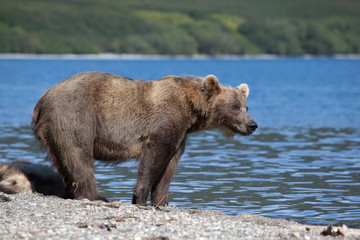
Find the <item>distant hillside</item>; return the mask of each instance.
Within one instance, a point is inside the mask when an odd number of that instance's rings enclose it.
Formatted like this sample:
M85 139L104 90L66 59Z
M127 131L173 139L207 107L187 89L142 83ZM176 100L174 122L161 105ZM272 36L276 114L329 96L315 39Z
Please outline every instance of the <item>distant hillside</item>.
M260 54L264 53L285 55L320 54L330 55L338 53L347 54L351 53L360 54L360 1L352 0L255 0L249 1L227 0L218 1L212 0L185 0L181 1L169 0L105 0L0 0L0 53L124 53L185 55L200 54L216 55L221 54Z

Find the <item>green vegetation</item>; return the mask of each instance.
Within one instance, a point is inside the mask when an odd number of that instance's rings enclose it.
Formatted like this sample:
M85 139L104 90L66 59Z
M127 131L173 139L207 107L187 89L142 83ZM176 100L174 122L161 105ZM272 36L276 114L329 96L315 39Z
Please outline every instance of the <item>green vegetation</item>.
M185 55L200 54L260 54L264 53L286 55L319 54L330 55L338 53L347 54L351 53L360 54L360 1L352 0L271 0L254 0L250 1L228 0L219 1L211 0L186 0L182 1L168 0L106 0L0 0L0 53L124 53Z

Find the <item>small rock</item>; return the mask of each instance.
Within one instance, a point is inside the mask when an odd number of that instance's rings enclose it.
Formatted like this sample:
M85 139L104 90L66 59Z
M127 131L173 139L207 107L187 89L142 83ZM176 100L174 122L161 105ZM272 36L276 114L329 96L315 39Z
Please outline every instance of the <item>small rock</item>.
M3 195L0 195L0 202L8 202L12 200L8 197Z
M292 232L292 237L296 239L300 239L301 237L299 232L294 232L293 234Z
M340 230L340 228L332 226L333 225L330 225L322 231L321 234L325 236L334 236L332 237L340 236L344 236L344 235Z
M84 223L79 223L75 225L79 228L88 228L88 224Z
M159 236L152 239L153 240L170 240L170 238L168 237Z

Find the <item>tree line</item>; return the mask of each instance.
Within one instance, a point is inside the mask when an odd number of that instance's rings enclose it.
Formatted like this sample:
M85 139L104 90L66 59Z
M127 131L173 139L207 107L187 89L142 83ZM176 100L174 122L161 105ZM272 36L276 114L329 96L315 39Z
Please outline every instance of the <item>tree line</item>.
M252 1L246 5L234 0L224 0L222 5L216 5L216 0L209 0L206 6L194 4L205 1L183 1L181 8L174 6L174 1L156 0L147 2L139 0L110 1L92 0L32 0L0 0L0 53L113 53L185 55L202 54L210 55L229 54L272 54L296 56L306 54L321 55L344 54L360 54L360 17L357 13L360 8L360 3L349 0L339 1L344 4L337 8L323 8L320 4L317 12L310 8L315 8L309 3L336 4L336 0L311 0L297 1L297 7L285 4L289 0L277 0L273 2L284 3L283 8L266 5L267 0ZM260 11L250 9L256 5Z

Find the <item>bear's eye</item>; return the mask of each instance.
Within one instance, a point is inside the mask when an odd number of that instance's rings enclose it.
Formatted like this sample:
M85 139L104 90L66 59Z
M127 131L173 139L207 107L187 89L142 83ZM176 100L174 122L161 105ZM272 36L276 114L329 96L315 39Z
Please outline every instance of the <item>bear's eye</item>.
M248 113L248 107L247 105L246 110Z
M17 182L15 179L12 183L13 187L14 186L18 183Z
M236 104L231 107L235 110L240 110L240 105Z

